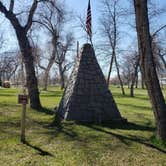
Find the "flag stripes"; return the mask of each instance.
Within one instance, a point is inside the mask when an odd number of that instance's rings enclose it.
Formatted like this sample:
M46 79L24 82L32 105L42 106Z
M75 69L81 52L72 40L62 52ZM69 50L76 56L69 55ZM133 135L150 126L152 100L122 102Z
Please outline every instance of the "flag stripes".
M90 0L89 1L87 11L86 25L86 29L87 33L91 39L92 36L92 32L91 25L92 20L91 15L91 11Z

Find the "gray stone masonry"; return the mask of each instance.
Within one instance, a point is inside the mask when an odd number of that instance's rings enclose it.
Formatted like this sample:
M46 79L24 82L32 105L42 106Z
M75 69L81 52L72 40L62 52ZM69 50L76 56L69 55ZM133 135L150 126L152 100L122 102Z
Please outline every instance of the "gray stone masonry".
M87 122L100 122L112 120L123 120L118 109L110 91L107 87L106 82L104 76L95 56L94 50L90 44L84 44L81 50L79 57L77 57L75 65L62 98L60 102L59 106L57 110L57 114L63 119L67 120L71 120Z

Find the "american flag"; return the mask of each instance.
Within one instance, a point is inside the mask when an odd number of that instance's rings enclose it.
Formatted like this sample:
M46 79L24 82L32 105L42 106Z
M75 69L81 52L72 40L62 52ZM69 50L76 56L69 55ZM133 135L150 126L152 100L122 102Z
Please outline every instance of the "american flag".
M86 25L86 29L87 33L91 39L92 36L92 32L91 25L92 20L91 15L91 11L90 0L89 1L87 11Z

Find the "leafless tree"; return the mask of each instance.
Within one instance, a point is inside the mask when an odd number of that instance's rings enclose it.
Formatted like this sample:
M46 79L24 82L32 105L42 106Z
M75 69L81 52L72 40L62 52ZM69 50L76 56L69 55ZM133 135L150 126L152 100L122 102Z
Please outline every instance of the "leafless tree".
M38 61L39 63L39 67L43 69L44 71L44 78L43 82L44 82L43 90L47 90L48 78L50 70L55 62L55 61L57 54L57 48L59 43L60 37L61 39L63 27L66 20L66 12L64 7L60 2L60 1L53 0L50 2L53 2L45 6L42 6L41 10L39 13L40 16L38 20L34 20L34 22L38 23L42 26L46 28L51 38L52 52L47 60L48 61L47 65L41 65L40 60Z
M150 35L151 35L152 44L152 48L154 59L155 65L158 73L160 73L161 69L163 70L163 64L165 63L165 59L164 57L165 53L163 53L163 49L159 43L164 39L163 37L158 40L158 36L159 37L161 32L165 30L166 30L166 25L164 24L158 25L157 23L157 27L153 24L155 24L155 18L160 19L161 15L166 13L166 10L163 5L163 7L159 7L159 5L154 1L148 1L148 11L149 25L151 29L153 29ZM142 86L144 89L144 79L142 74ZM160 42L159 41L160 39Z
M1 81L3 76L3 80L10 80L10 79L15 73L19 65L18 55L17 52L3 52L5 53L1 53L0 56L0 77Z
M130 91L130 96L133 97L134 97L134 85L136 82L137 77L138 79L138 74L139 60L139 56L137 52L135 52L134 57L130 59L131 64L129 65L132 65L133 70L131 74L131 78Z
M61 87L62 90L65 86L65 72L71 67L72 63L73 62L68 62L67 64L66 55L67 53L70 48L73 44L73 40L74 40L72 33L68 33L65 38L65 42L59 42L57 52L57 56L55 62L58 66L60 79Z
M7 8L1 0L0 3L0 12L4 14L5 17L9 20L13 27L15 31L19 45L22 54L22 58L25 65L26 73L26 82L30 99L30 104L31 108L38 109L42 108L41 107L41 103L40 103L38 86L37 79L35 73L34 65L33 61L33 57L32 48L30 44L29 39L27 35L32 25L34 15L38 5L41 1L35 0L33 0L33 1L28 12L27 11L16 13L15 5L15 1L14 0L10 0L9 8ZM22 18L21 16L22 14Z
M160 139L165 140L166 140L166 106L163 94L162 93L157 74L156 70L156 66L154 61L154 57L152 47L152 42L149 28L148 9L147 4L147 0L134 0L135 13L136 21L136 27L138 39L138 45L141 63L142 72L145 79L145 82L148 92L153 108L156 122L157 130L157 135Z
M154 61L156 66L156 69L159 73L165 70L166 70L165 66L166 62L164 58L165 52L164 52L162 47L160 45L158 41L153 39L152 42L152 49L154 57Z
M110 62L108 75L107 80L107 84L109 87L109 82L111 74L113 64L114 62L116 67L117 73L119 80L121 86L122 94L125 95L125 93L122 80L121 78L119 66L117 58L117 48L119 37L118 23L118 19L122 16L122 11L119 5L120 0L103 0L102 3L102 17L100 20L101 26L101 30L104 35L107 39L109 43L109 45L111 49L111 58Z
M4 42L4 38L2 32L0 35L0 50L3 46Z
M124 61L122 67L123 79L125 79L128 85L128 88L130 88L130 96L133 97L134 97L134 84L136 84L136 80L138 76L139 60L139 56L137 52L135 51L136 52L131 52L127 55L124 57Z
M125 84L129 87L127 88L130 88L131 76L132 70L131 69L131 65L127 62L129 61L124 61L122 67L121 66L122 70L122 77L124 84Z

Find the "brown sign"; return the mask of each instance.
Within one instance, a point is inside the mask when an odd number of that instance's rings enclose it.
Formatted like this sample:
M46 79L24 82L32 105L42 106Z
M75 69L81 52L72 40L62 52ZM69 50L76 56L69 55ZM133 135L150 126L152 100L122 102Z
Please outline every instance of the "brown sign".
M19 94L18 97L18 103L21 104L28 104L28 96L24 94Z

